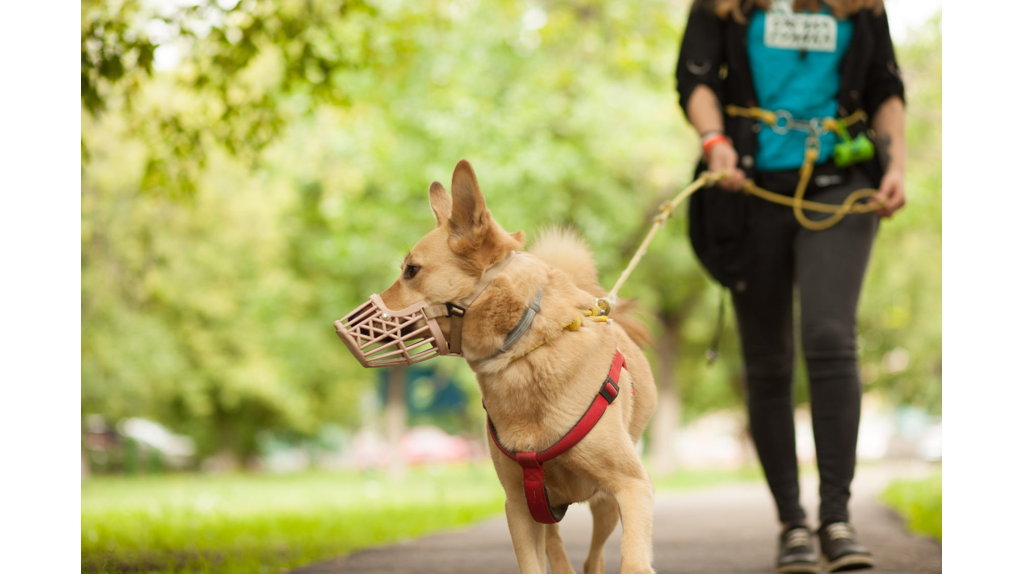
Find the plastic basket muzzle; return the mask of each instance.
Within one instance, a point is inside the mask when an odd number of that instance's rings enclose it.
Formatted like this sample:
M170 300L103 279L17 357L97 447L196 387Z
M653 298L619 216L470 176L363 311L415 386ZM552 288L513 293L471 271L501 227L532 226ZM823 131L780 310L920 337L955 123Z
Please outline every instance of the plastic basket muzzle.
M389 309L377 294L373 294L368 301L334 323L338 335L361 364L366 368L405 366L431 359L439 355L462 356L451 351L435 318L451 314L443 305L430 306L423 301L397 311Z

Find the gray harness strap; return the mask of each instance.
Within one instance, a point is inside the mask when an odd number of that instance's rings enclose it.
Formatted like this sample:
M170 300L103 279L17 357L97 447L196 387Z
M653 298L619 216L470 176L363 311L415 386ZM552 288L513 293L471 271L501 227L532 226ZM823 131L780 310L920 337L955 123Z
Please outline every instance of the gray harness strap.
M540 303L544 289L539 289L533 300L524 311L518 323L506 337L501 347L494 352L489 358L492 358L508 351L527 331L530 327L534 319L540 310Z

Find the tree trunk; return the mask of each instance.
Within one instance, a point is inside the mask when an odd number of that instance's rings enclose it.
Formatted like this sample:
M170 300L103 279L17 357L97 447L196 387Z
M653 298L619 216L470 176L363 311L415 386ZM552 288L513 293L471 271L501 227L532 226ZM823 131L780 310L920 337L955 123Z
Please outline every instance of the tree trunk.
M658 404L655 412L651 436L653 463L656 474L664 475L673 471L676 466L674 446L674 432L678 428L681 416L681 407L674 375L674 368L681 339L681 327L682 321L679 315L658 314L658 318L664 330L661 337L656 340L655 349L657 368L655 372L658 391Z
M81 480L84 481L91 476L91 471L86 446L86 433L82 431L80 444L81 448Z
M406 375L406 369L402 367L394 367L389 374L387 398L384 415L384 428L389 450L388 465L388 474L390 478L397 479L404 475L406 469L406 465L400 449L400 440L405 429L406 415L405 397Z

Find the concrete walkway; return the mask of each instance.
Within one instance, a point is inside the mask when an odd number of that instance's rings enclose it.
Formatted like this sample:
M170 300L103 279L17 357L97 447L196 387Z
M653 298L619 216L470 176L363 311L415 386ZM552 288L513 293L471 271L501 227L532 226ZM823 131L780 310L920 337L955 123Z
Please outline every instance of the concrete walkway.
M654 565L659 574L716 574L769 573L773 571L777 527L768 489L761 481L673 493L655 494ZM358 552L353 555L293 570L292 574L514 574L518 572L504 516L466 528ZM886 466L877 467L861 466L852 489L855 494L851 503L852 523L876 558L875 574L941 573L941 547L937 542L907 533L900 517L877 502L877 496L893 478L922 475L928 470L919 466ZM577 572L581 572L591 532L590 513L585 507L572 506L560 528L570 560ZM606 545L606 561L609 573L619 572L621 525ZM816 478L803 481L804 505L811 517L816 512Z

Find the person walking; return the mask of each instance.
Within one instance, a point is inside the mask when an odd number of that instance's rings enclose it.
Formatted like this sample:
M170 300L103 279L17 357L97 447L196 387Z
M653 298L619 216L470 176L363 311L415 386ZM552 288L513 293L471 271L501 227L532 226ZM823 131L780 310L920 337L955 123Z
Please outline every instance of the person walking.
M800 499L793 414L794 290L799 304L799 334L810 382L810 403L820 482L820 502L817 535L827 572L870 568L874 561L850 524L848 504L855 467L861 397L856 338L857 304L879 219L891 216L904 205L904 90L881 0L695 0L684 32L677 68L677 85L682 111L701 136L704 155L697 169L728 174L717 186L695 193L689 205L690 239L698 258L716 280L731 291L741 341L750 430L781 524L776 572L818 572L819 559ZM839 204L856 189L876 188L877 211L848 215L832 226L815 224L823 219L739 191L747 178L768 191L817 202ZM814 168L801 182L801 166Z

